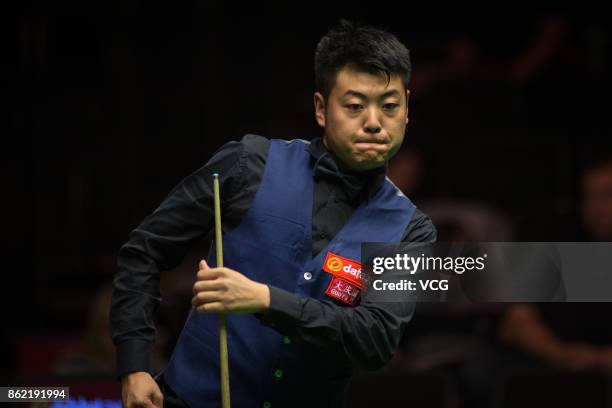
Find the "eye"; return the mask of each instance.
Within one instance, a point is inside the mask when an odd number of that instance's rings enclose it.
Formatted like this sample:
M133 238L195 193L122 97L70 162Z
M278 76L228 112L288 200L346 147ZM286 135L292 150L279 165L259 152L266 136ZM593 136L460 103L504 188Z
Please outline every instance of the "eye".
M383 105L383 109L385 110L389 110L391 111L396 109L399 108L399 104L395 103L387 103Z
M350 104L346 105L346 107L349 111L353 112L357 112L361 110L363 107L362 105L358 104Z

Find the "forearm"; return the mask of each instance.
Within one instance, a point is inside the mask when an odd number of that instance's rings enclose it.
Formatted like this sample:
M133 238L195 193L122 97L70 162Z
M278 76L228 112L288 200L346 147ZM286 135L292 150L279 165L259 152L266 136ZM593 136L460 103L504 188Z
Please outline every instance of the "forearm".
M126 244L121 250L118 257L118 271L113 282L113 297L111 306L110 323L111 336L116 347L117 355L117 371L119 376L138 371L150 371L156 331L153 318L161 300L159 292L159 271L153 261L146 262L146 257L140 253L141 258L137 257L133 248Z
M398 345L406 325L412 317L414 310L414 304L400 303L370 304L365 302L355 307L341 307L329 301L323 301L310 298L302 298L292 293L270 286L270 308L262 317L263 321L280 332L312 346L323 348L338 348L344 351L347 358L357 366L366 369L379 369L391 359Z

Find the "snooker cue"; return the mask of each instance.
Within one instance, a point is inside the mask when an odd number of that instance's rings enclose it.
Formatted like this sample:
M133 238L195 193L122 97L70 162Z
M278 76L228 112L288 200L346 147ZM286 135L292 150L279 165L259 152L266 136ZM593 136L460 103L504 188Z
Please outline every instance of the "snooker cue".
M227 335L226 320L225 316L222 312L219 316L219 324L220 334L219 338L220 344L220 377L222 404L222 408L230 408L229 370L228 356ZM214 202L215 224L215 240L217 267L223 267L222 236L220 202L219 179L219 174L214 172L213 176Z

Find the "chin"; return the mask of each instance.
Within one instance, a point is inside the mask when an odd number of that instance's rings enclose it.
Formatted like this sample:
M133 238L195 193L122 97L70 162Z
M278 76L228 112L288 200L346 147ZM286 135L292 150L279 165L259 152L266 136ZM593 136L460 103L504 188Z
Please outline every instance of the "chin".
M374 169L380 167L384 165L384 161L363 161L355 164L355 170L362 171L366 171Z

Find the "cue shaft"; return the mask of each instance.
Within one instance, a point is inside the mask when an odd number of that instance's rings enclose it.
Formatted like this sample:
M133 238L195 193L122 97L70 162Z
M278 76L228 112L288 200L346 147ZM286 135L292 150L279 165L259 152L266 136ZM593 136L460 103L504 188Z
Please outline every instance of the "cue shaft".
M230 408L229 368L228 357L227 334L226 320L225 316L222 312L219 316L219 324L220 364L220 378L222 402L222 408ZM222 235L221 220L220 198L219 179L219 174L215 172L213 181L214 197L215 231L215 240L217 267L223 267Z

